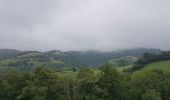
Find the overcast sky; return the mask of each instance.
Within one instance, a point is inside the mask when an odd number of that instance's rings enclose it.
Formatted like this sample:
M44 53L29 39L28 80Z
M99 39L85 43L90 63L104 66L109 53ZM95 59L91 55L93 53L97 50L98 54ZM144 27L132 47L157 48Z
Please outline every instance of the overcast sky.
M62 50L99 50L104 51L127 48L146 47L166 49L170 49L170 0L0 0L0 48L11 48L23 50L49 50L53 49Z

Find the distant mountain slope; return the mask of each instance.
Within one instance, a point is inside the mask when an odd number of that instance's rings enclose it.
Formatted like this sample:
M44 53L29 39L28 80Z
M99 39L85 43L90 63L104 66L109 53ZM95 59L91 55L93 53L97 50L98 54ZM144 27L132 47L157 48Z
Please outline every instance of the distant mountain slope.
M134 56L123 60L125 61L125 60L131 63L131 61L136 59L137 58L135 57L140 57L145 52L151 52L155 53L156 52L160 52L160 50L158 49L146 49L140 48L142 49L134 49L124 50L111 52L107 52L89 51L84 52L76 51L71 51L65 52L57 50L54 50L46 52L31 51L23 52L15 50L9 51L11 55L5 55L5 58L1 57L4 58L0 60L0 67L3 68L18 68L22 70L32 69L33 68L41 66L47 67L60 68L84 67L88 67L90 66L92 67L97 66L101 64L107 63L108 61L112 59L112 60L116 58L116 59L120 57L132 56ZM134 57L135 59L133 59Z
M90 66L94 66L105 63L108 59L109 61L109 58L113 57L107 53L98 52L96 51L81 52L73 51L67 52L55 51L57 52L52 51L52 52L50 51L45 53L48 57L52 57L53 59L62 61L66 63L70 66L81 67Z
M0 49L0 59L3 58L12 57L18 55L20 52L21 54L21 51L13 49Z
M146 48L137 48L133 49L128 49L120 50L115 54L119 54L117 55L121 57L122 56L131 56L138 57L142 57L145 52L157 54L161 52L161 50L160 49Z
M95 66L108 62L108 60L117 58L125 56L141 57L144 54L142 53L149 52L154 53L158 53L161 51L158 49L148 49L142 48L139 48L135 49L130 49L117 51L111 52L104 52L92 51L82 52L74 51L64 52L56 50L51 51L44 53L48 56L53 58L54 59L62 61L66 63L70 66L82 67L87 66Z
M66 64L64 62L52 59L51 58L46 56L44 53L35 51L31 51L27 52L23 52L13 57L8 58L4 59L1 59L0 62L0 68L1 70L5 69L3 70L13 69L21 71L33 70L35 68L40 67L44 67L59 68L66 67Z
M42 52L34 51L30 51L26 52L22 52L15 56L18 58L26 58L39 56L44 54Z

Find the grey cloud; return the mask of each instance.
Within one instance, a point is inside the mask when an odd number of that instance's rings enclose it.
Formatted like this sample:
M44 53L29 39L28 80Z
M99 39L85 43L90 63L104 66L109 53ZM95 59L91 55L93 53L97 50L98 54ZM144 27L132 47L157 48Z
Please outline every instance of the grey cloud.
M170 38L170 1L168 0L0 0L0 48L13 48L25 50L48 50L52 49L67 50L111 50L124 48L147 47L166 49L170 49L170 47L168 44L170 41L169 36Z

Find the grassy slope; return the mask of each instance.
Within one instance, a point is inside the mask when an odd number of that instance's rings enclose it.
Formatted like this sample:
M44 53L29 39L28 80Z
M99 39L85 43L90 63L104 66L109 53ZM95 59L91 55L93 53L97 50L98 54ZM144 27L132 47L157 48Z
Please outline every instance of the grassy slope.
M37 56L42 55L42 53L34 52L30 53L24 54L22 55L16 57L18 58L27 58Z
M160 69L166 71L170 71L170 60L166 61L164 61L153 63L147 65L143 70L157 69Z
M11 66L7 64L13 63L17 63L19 61L26 60L28 64L32 63L34 65L32 66L28 66L32 69L33 69L37 67L43 67L41 66L45 67L44 66L50 67L47 65L54 65L54 66L58 64L61 65L65 66L65 63L61 61L57 60L52 60L48 62L43 62L35 60L34 61L34 57L42 55L42 53L34 52L30 52L32 53L27 53L14 57L3 59L0 60L0 68L1 72L3 70L13 69L16 70L21 69L23 68L22 64L21 66Z
M170 60L166 61L162 61L153 63L146 65L143 69L136 71L131 75L134 76L141 76L139 75L149 71L154 69L158 69L162 70L166 72L170 72Z
M117 70L121 72L125 69L127 69L133 67L133 65L127 65L129 66L117 67L116 68Z

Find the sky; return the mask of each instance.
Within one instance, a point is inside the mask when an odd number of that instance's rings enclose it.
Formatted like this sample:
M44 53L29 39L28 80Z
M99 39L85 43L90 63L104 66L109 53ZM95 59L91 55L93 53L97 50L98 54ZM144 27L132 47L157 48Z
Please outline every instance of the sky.
M144 47L149 48L170 49L170 8L170 0L0 0L0 48L9 48L23 50L54 50L90 50L109 51L119 49Z

